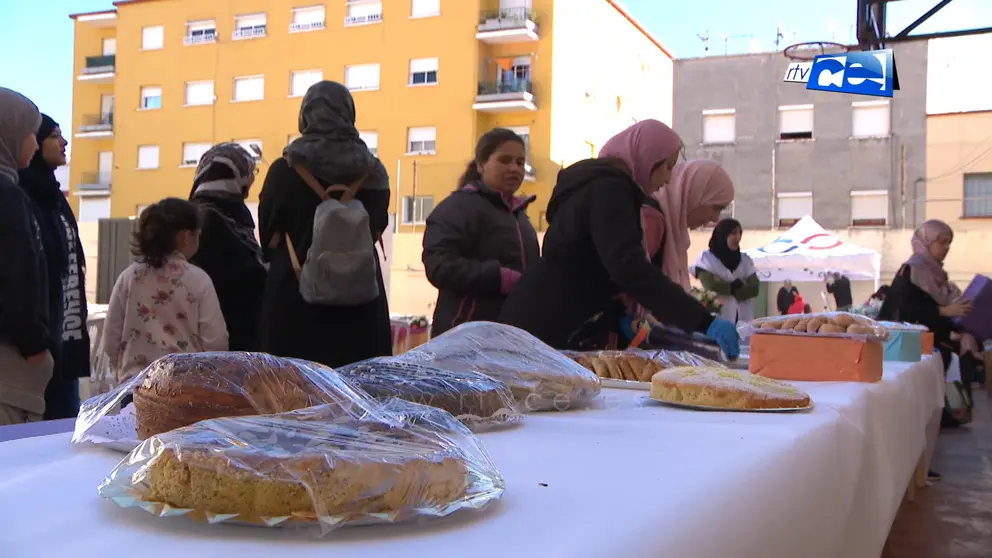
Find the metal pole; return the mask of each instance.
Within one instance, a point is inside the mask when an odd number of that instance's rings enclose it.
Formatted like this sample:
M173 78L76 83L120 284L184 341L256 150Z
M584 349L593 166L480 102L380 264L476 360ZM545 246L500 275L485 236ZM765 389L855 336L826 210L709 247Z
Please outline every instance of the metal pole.
M401 218L402 201L401 192L401 159L397 159L396 172L396 207L393 228L394 233L398 231Z
M774 230L777 228L777 221L776 217L777 207L776 167L776 148L773 144L771 162L771 229Z
M417 197L417 189L418 175L417 162L415 159L412 163L412 178L411 213L411 222L413 226L413 231L417 233L417 219L416 215Z
M906 147L904 143L900 145L900 184L901 206L901 227L905 229L906 227L907 229L906 220Z

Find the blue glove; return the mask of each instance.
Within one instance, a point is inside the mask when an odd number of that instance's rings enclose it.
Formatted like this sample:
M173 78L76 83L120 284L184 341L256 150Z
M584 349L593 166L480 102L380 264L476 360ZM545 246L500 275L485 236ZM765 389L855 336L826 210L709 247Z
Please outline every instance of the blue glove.
M627 341L632 341L636 333L633 329L633 319L629 316L625 316L619 320L619 327L622 334L626 337Z
M725 319L716 316L706 331L706 335L715 340L729 359L736 359L740 353L740 342L736 327L732 323Z

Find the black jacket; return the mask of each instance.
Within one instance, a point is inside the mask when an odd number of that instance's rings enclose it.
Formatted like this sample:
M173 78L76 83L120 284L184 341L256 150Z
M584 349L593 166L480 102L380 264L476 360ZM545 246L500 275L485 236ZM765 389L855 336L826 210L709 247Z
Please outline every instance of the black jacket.
M547 215L550 226L544 238L542 259L529 268L503 306L500 322L525 329L553 347L560 349L572 348L577 340L574 334L598 314L611 312L621 291L630 296L663 322L690 332L706 330L714 318L701 304L648 260L644 251L640 214L646 195L630 176L609 163L592 159L579 162L560 172L548 206Z
M837 307L844 307L853 305L853 300L850 280L846 277L842 276L834 281L832 284L827 284L826 290L834 296Z
M878 315L878 320L913 323L925 326L933 333L935 348L939 349L945 361L945 368L949 363L951 353L958 350L959 344L951 339L951 334L958 331L958 327L954 324L953 320L940 314L940 306L934 298L911 281L912 268L905 264L897 273Z
M535 231L525 211L535 197L515 198L508 204L499 193L479 183L466 186L445 198L429 215L423 241L423 260L427 278L439 291L432 324L432 336L436 336L461 323L471 321L497 321L506 296L501 291L501 267L522 273L529 264L540 259L540 248Z
M794 295L786 287L781 287L778 292L777 295L776 307L780 314L787 314L790 307L794 301Z
M49 334L48 281L40 230L29 204L27 197L20 187L4 174L0 173L0 340L0 342L12 344L25 358L52 349L52 339Z
M304 262L311 244L314 212L321 199L281 157L273 162L268 172L260 195L259 222L264 255L270 266L263 299L258 340L258 350L280 356L304 359L335 367L378 356L391 356L392 342L388 306L380 268L378 275L380 297L364 305L346 306L310 305L303 300L283 235L289 233L300 262ZM370 242L380 237L387 226L390 191L388 187L383 189L360 189L355 199L362 202L370 217ZM380 164L375 174L385 176L387 171ZM274 235L278 237L278 245L273 249L269 244ZM345 184L356 177L341 177L337 181Z

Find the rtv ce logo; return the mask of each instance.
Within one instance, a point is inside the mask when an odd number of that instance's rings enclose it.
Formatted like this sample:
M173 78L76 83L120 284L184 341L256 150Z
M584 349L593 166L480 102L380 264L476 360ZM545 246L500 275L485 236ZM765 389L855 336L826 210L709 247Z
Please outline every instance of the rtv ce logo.
M812 63L794 63L789 65L784 81L806 83L808 90L886 97L892 97L895 90L899 90L898 76L892 49L885 50L818 55Z
M786 254L799 249L804 248L808 250L829 250L837 247L843 244L843 241L824 233L818 233L809 236L802 240L797 242L792 239L785 237L781 237L773 241L768 245L760 247L757 250L767 254L774 255ZM815 244L810 243L817 239L821 239Z

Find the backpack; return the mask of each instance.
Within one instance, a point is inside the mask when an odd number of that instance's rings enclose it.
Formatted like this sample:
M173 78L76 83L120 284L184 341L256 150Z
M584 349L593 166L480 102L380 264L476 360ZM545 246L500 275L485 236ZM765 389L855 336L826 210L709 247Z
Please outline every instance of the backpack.
M354 198L368 174L367 172L349 185L333 185L324 189L311 173L299 164L294 168L304 181L322 200L315 210L312 231L312 242L302 266L299 261L290 236L285 234L286 243L302 297L309 305L348 306L365 304L378 298L377 253L371 237L369 216L362 203ZM342 191L340 201L329 196L331 192Z

